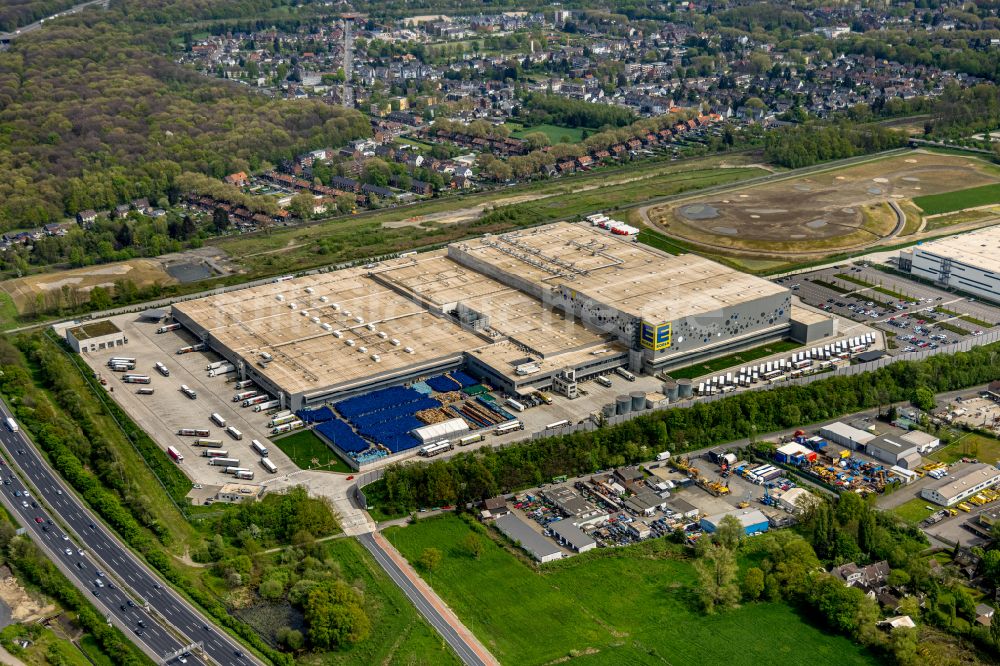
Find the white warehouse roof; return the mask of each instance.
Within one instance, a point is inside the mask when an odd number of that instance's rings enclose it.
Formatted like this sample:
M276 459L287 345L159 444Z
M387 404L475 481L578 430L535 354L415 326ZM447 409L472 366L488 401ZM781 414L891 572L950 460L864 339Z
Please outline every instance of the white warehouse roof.
M421 443L434 442L439 440L446 439L451 436L466 432L470 429L464 420L460 418L455 418L449 420L417 428L412 431L412 434L419 439Z
M821 428L821 434L827 437L835 435L863 445L875 439L876 435L859 429L842 422L835 422Z

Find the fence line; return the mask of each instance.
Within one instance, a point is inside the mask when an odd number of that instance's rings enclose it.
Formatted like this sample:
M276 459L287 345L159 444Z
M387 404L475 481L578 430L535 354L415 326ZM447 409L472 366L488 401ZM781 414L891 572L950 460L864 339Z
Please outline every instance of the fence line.
M923 360L935 355L969 351L975 347L987 345L1000 341L1000 329L995 329L946 347L899 354L895 356L886 356L878 360L862 364L839 367L834 370L782 381L771 384L762 384L739 390L739 392L768 390L785 385L804 385L833 376L850 376L874 371L898 362ZM617 425L642 415L661 410L682 407L689 407L697 403L709 403L729 397L736 393L724 394L721 393L709 396L701 396L667 404L662 404L652 408L610 416L604 419L607 425ZM579 432L590 432L597 429L597 425L588 419L582 423L572 424L556 429L545 429L533 432L531 436L532 440L551 436L572 434Z

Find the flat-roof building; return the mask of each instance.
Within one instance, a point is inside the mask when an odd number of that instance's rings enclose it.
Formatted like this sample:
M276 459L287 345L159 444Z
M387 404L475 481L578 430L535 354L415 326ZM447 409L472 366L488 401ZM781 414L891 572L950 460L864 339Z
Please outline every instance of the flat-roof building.
M76 353L92 352L121 347L127 344L128 339L115 323L110 320L101 320L70 327L65 330L65 340Z
M940 438L925 432L917 430L912 430L902 435L898 438L915 446L920 454L925 454L930 452L937 448L940 444Z
M880 461L911 470L920 466L922 459L915 444L902 440L902 438L893 436L880 436L870 441L866 446L866 451L868 455Z
M958 470L952 469L947 476L935 481L921 490L921 497L943 506L952 506L1000 482L1000 470L993 466L983 463L975 463Z
M745 534L749 535L758 532L768 531L770 524L767 516L757 509L734 509L718 514L702 518L700 522L702 529L710 533L715 532L722 520L728 516L734 516L740 523L744 529Z
M899 265L901 269L939 284L969 293L994 302L1000 302L1000 228L989 227L924 243L900 252Z
M448 248L357 267L283 280L175 304L172 309L175 320L236 366L242 378L252 379L292 410L330 402L462 366L510 395L551 387L556 376L570 368L578 381L624 366L645 371L789 334L790 293L787 289L695 255L674 256L579 224L558 223L530 229L453 243Z
M562 550L552 542L533 530L529 525L513 514L506 514L495 519L494 523L499 530L512 541L516 543L538 561L543 563L560 559L565 555Z
M587 527L599 525L608 521L608 513L583 498L572 486L564 485L544 490L542 495L552 503L575 525L579 527Z
M853 450L863 450L868 443L875 439L876 435L853 427L842 422L836 422L822 427L819 431L819 435L837 444Z
M582 553L597 547L597 542L569 520L561 520L548 524L549 528L560 543L565 546L579 553Z

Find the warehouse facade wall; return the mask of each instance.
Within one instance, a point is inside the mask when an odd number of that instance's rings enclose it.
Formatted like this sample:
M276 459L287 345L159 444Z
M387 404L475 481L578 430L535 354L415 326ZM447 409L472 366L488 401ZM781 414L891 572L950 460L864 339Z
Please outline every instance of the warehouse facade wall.
M917 247L912 253L910 273L969 293L1000 304L1000 274L958 260L953 257L945 256Z

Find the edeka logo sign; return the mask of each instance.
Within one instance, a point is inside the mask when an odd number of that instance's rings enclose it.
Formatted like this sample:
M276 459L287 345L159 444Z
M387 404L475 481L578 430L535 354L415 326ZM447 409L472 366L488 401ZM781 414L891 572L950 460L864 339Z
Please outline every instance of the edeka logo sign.
M641 343L643 347L656 351L660 351L671 347L671 323L666 323L658 325L643 321L641 327Z

